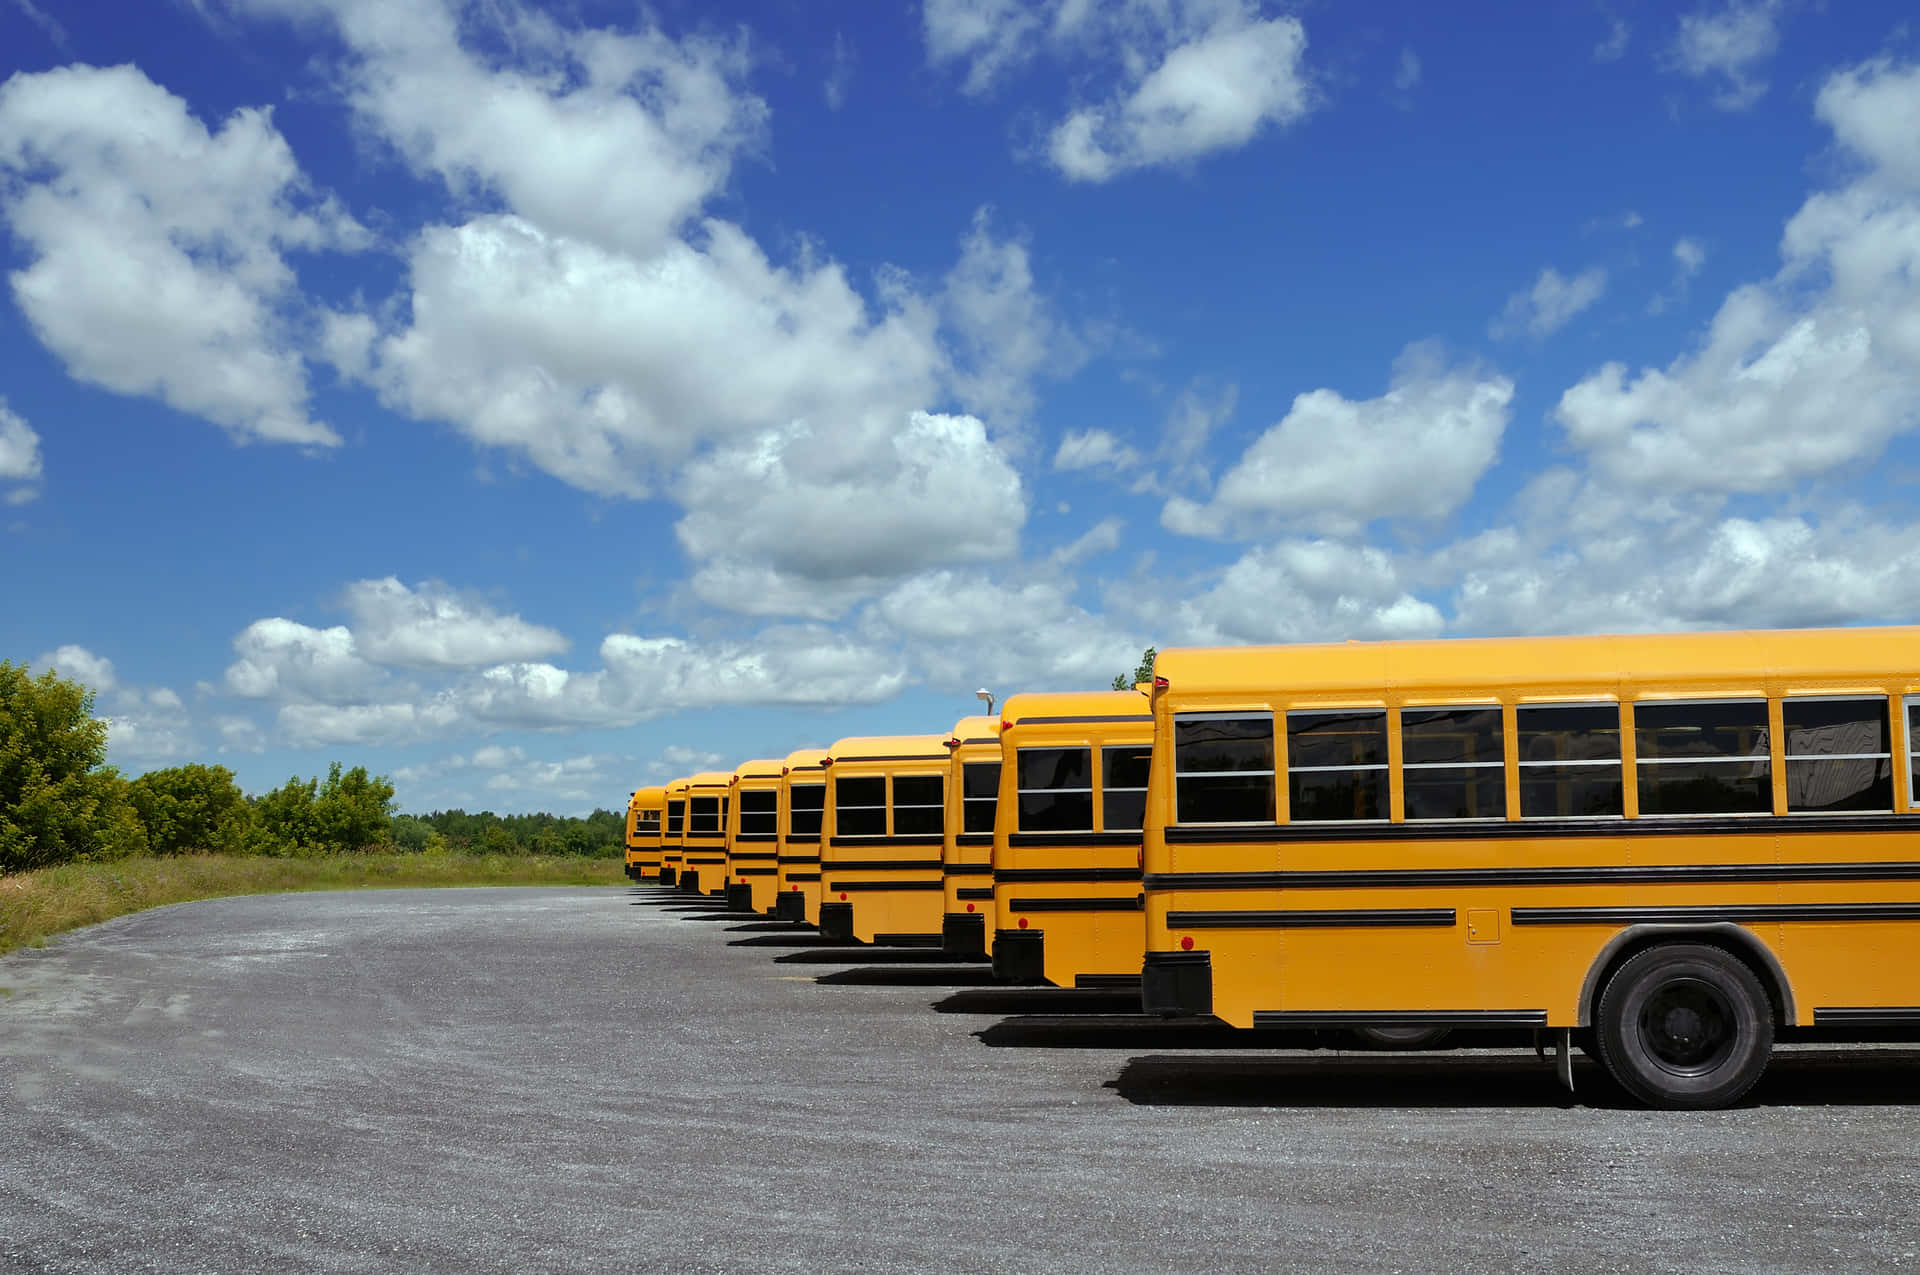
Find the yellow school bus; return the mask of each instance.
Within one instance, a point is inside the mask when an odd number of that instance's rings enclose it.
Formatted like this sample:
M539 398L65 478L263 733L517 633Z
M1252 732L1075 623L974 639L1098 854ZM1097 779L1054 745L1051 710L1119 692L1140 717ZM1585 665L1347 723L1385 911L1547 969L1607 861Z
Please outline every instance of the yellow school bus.
M1076 987L1138 987L1145 936L1141 896L1141 834L1154 724L1147 694L1135 691L1014 695L1002 707L1000 817L995 826L993 857L995 928L992 950L995 976L1005 981Z
M781 833L776 881L775 920L808 924L809 916L818 917L820 886L820 838L826 786L824 761L828 754L825 749L804 749L793 752L784 761L780 788L779 821Z
M828 750L826 804L821 845L823 882L818 924L824 937L889 945L940 946L944 891L942 855L948 752L944 735L844 738Z
M990 950L988 918L993 908L992 855L995 811L998 804L1001 763L1000 717L975 715L958 720L946 743L950 753L942 856L944 883L943 951L957 956L986 956Z
M639 789L631 794L627 817L626 839L627 875L635 881L659 879L662 863L662 825L665 803L666 788L656 786Z
M782 759L762 759L743 763L734 771L727 829L728 878L725 891L730 912L772 912L777 886L779 792L785 764Z
M688 781L686 821L683 842L683 864L680 886L690 892L724 896L727 877L727 855L724 835L732 777L731 772L710 771L697 773Z
M665 816L662 837L662 863L660 878L663 885L678 885L684 870L684 840L687 794L692 778L684 776L665 785Z
M1736 1101L1763 1073L1778 1028L1920 1023L1920 866L1913 735L1920 722L1920 628L1857 629L1387 643L1160 652L1154 686L1155 746L1145 836L1147 927L1143 1003L1158 1013L1211 1013L1235 1026L1531 1027L1581 1033L1608 1072L1639 1101L1669 1107L1713 1107Z

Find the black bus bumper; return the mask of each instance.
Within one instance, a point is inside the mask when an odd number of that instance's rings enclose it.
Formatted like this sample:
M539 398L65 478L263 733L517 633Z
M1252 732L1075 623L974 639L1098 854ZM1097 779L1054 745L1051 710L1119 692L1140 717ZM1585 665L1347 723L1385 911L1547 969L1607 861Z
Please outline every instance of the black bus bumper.
M850 942L854 941L853 918L853 905L849 902L826 902L821 904L819 932L823 938L836 942Z
M1187 1017L1210 1016L1213 1011L1212 980L1210 953L1206 951L1179 951L1165 952L1147 951L1144 957L1141 986L1143 1012L1169 1017Z
M805 894L799 890L789 890L777 893L774 906L774 916L776 920L794 923L805 923Z
M731 912L753 912L753 891L750 883L731 883L726 886L726 909Z
M986 955L985 916L979 913L945 913L943 922L941 948L947 954L964 957L978 957Z
M671 886L675 884L677 868L663 864L659 871L659 882L663 885Z
M1015 984L1040 985L1047 983L1044 973L1044 932L1036 929L996 929L992 957L992 973L998 981Z

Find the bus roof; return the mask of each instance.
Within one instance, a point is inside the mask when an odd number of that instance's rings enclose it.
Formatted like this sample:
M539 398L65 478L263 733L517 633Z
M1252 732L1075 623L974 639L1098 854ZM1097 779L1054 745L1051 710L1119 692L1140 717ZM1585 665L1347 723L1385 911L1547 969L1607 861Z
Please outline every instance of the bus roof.
M691 777L680 777L670 782L666 787L667 795L684 795L691 783Z
M755 759L741 763L735 770L734 779L760 779L767 778L778 779L783 773L786 763L781 759Z
M797 750L788 755L784 764L789 770L799 768L817 768L829 754L828 750L820 748L806 748Z
M910 760L931 759L945 761L949 756L944 735L904 735L876 737L850 737L837 741L826 753L834 762L870 760Z
M630 800L630 805L639 806L659 803L665 799L667 789L663 786L649 786L633 791Z
M996 715L973 715L958 719L949 738L959 745L997 743L1000 732L1001 719Z
M691 787L717 787L724 788L730 785L733 773L729 771L709 771L695 774L688 782Z
M1605 691L1652 676L1667 684L1781 681L1815 684L1839 682L1871 672L1913 670L1920 678L1920 626L1403 641L1161 650L1154 669L1175 694L1231 694L1275 686L1304 693L1431 686L1486 693L1551 694L1575 688Z
M1150 703L1146 695L1135 690L1122 691L1035 693L1022 693L1008 697L1001 709L1002 719L1013 725L1035 718L1073 718L1092 719L1149 715Z

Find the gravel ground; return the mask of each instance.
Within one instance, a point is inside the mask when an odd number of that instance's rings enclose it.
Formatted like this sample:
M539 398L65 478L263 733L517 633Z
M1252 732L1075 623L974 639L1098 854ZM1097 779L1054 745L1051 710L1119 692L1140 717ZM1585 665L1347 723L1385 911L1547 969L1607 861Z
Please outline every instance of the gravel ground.
M1783 1054L1746 1107L1681 1115L1626 1109L1583 1063L1579 1105L1522 1049L1383 1057L1273 1047L1271 1038L1128 1017L1112 995L994 989L981 966L930 962L926 954L848 951L644 888L398 891L249 897L180 905L118 919L0 963L0 1271L574 1271L1246 1271L1292 1269L1914 1270L1920 1258L1920 1048L1891 1044L1853 1052L1812 1045Z

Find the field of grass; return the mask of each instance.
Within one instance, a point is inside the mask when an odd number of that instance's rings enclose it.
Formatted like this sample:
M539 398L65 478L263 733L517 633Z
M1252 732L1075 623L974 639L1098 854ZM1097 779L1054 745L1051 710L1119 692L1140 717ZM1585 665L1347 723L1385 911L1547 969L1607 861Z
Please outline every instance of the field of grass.
M246 894L345 889L520 885L613 885L625 882L622 859L459 854L355 855L302 859L204 855L130 859L98 864L72 864L0 877L0 955L22 946L41 944L50 936L151 907L199 899Z

